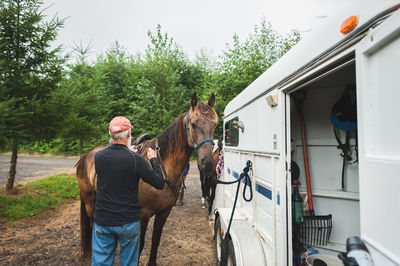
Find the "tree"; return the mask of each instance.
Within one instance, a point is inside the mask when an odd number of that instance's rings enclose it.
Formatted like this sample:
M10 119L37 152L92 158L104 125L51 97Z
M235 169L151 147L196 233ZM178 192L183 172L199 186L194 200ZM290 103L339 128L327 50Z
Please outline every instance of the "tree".
M81 43L80 46L75 45L74 51L78 54L78 60L76 63L69 66L68 76L63 83L61 97L63 104L66 105L66 111L64 119L64 125L60 130L61 136L66 140L79 140L79 150L80 156L82 156L83 150L83 141L98 138L104 133L101 129L102 123L99 117L101 117L100 108L100 99L96 90L97 85L94 76L94 68L86 62L85 59L90 49L91 49L90 44L84 48Z
M95 78L97 85L97 92L100 97L101 104L102 122L107 124L114 116L126 116L132 112L130 108L130 103L137 100L137 97L135 85L137 82L138 77L137 70L138 72L136 60L133 57L128 55L124 48L116 42L106 53L98 58L96 63L94 66Z
M166 33L163 33L159 24L154 34L149 30L148 35L150 42L147 47L144 55L138 65L139 66L138 77L136 84L136 92L139 99L132 102L131 105L133 111L132 122L139 127L132 130L133 134L149 133L153 135L157 135L176 117L189 109L191 96L194 91L202 95L203 88L203 69L198 65L191 62L173 38Z
M55 110L57 106L52 100L52 94L62 77L62 66L65 59L59 55L61 47L51 48L51 44L56 38L58 29L63 26L63 21L55 17L48 21L45 21L43 13L40 9L42 2L38 0L2 0L0 4L0 100L8 109L7 118L2 121L6 136L12 147L12 151L9 175L6 187L7 192L13 188L16 171L18 145L26 140L32 140L49 137L56 131L56 127L51 125L57 120L57 116L61 114Z
M262 18L259 25L255 25L254 30L244 42L240 42L238 34L233 36L233 43L232 47L227 44L226 49L220 57L216 67L214 78L214 84L217 91L216 96L216 104L215 108L218 114L222 113L225 106L230 101L280 58L294 45L300 40L300 36L297 32L292 32L286 35L282 35L272 28L271 24L264 18ZM216 132L223 132L220 122Z

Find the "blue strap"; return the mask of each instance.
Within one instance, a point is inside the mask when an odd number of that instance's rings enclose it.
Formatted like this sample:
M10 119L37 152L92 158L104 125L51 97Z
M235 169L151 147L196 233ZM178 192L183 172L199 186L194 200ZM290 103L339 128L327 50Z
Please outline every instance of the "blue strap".
M205 139L199 143L196 147L194 147L196 150L203 144L206 142L212 142L213 147L214 145L214 141L212 139L208 138L206 139Z
M214 141L212 139L208 138L203 140L196 146L195 147L192 141L191 137L189 133L189 122L188 118L190 111L190 109L187 113L186 118L186 128L188 139L193 148L196 150L200 147L206 142L211 142L214 147Z
M330 119L332 124L337 127L337 128L348 132L351 131L357 131L357 123L352 122L348 121L340 121L333 112L331 112Z

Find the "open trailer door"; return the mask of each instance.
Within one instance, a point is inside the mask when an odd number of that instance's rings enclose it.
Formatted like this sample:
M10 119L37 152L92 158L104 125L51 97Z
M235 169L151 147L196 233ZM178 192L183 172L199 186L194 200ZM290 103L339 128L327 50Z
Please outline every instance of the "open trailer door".
M374 261L374 265L400 265L400 259L400 154L400 23L400 11L398 10L381 24L369 32L365 39L360 43L356 50L356 59L358 110L359 158L360 188L360 205L361 237L367 245Z

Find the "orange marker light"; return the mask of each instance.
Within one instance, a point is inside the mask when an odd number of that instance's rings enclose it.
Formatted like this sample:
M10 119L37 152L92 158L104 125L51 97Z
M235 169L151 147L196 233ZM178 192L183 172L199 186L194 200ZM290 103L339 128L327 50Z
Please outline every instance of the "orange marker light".
M341 33L344 34L345 34L352 30L356 26L358 21L358 17L356 16L351 16L345 20L342 24L340 30Z

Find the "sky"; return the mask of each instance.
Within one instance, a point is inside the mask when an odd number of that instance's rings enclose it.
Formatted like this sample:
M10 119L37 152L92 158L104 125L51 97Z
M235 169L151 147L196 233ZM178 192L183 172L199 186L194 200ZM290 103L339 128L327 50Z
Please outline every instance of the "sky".
M270 22L275 29L282 33L286 33L293 29L300 31L303 35L307 35L317 23L322 23L330 11L338 6L338 3L347 2L343 0L248 0L244 1L234 0L94 0L44 0L44 7L49 7L45 13L49 19L56 14L60 18L65 18L65 25L59 32L59 36L56 44L61 44L70 52L74 44L92 45L90 60L95 60L96 56L110 48L116 40L130 53L143 52L149 42L147 34L148 30L155 32L158 24L162 26L162 31L168 33L179 44L189 57L193 58L202 49L206 49L208 54L214 56L221 54L227 43L231 43L234 33L238 34L241 40L246 39L263 16Z

